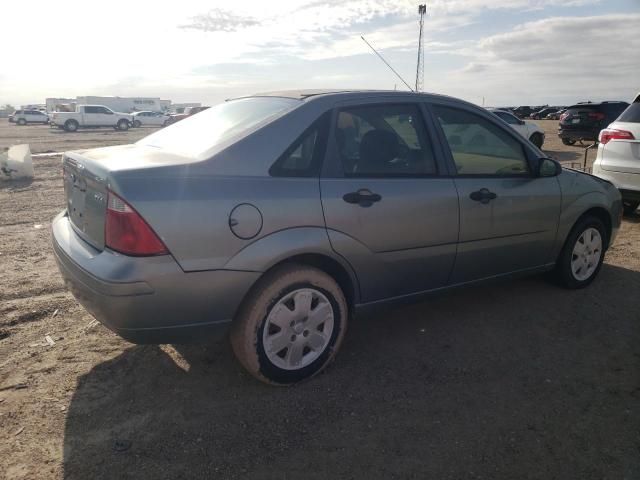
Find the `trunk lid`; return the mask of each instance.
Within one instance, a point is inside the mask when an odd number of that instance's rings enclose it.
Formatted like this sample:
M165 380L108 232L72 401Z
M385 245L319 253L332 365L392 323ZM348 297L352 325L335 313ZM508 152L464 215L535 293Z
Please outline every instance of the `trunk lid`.
M63 157L63 174L64 188L68 214L71 223L76 233L91 245L100 250L104 249L104 229L107 195L107 185L104 177L98 175L88 168L81 158L68 154Z
M105 223L108 187L117 190L114 185L118 176L125 175L132 171L138 171L194 162L193 160L155 148L135 144L100 148L74 152L67 152L63 157L63 170L64 188L69 218L76 233L95 248L102 250L105 245Z

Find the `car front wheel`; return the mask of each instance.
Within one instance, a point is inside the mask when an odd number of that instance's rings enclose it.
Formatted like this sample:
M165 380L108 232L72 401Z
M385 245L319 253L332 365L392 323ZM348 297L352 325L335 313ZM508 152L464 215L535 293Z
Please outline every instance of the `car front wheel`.
M569 146L573 145L577 142L575 140L566 138L562 138L562 143Z
M120 120L117 124L117 130L123 131L127 131L129 129L130 125L128 121L124 120Z
M135 120L133 123L133 127L136 128L142 127L140 126L142 125L141 122L139 120Z
M263 382L279 385L290 385L314 376L328 366L334 358L343 340L347 325L348 313L347 303L340 287L332 277L320 270L303 265L287 265L270 272L258 282L237 315L231 333L231 341L234 352L241 364L254 376Z
M560 282L567 288L575 289L584 288L592 282L600 271L604 258L607 238L606 229L602 221L594 216L587 216L577 223L569 235L557 262L556 269Z

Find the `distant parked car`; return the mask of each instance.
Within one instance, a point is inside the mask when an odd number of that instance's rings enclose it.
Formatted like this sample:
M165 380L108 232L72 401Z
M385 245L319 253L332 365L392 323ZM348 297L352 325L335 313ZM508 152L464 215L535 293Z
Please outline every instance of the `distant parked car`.
M527 117L536 110L529 106L520 106L518 107L517 107L512 111L514 115L515 115L519 118L523 119Z
M640 93L632 104L612 123L600 132L597 156L593 166L593 174L612 182L620 191L622 195L624 210L627 215L635 212L640 204Z
M80 128L88 128L111 127L117 130L127 130L132 126L133 116L125 113L115 112L105 106L99 105L78 105L75 112L54 112L51 114L50 125L64 130L70 132L76 131Z
M629 105L627 102L619 101L606 101L602 102L594 103L589 102L583 103L579 103L569 107L567 110L560 118L558 134L564 145L572 145L581 140L596 141L601 130L605 128L619 116Z
M529 118L537 120L545 119L550 114L556 112L561 109L559 108L561 107L548 107L531 114Z
M545 137L545 133L543 129L533 122L520 119L510 112L494 109L489 110L507 123L521 135L530 141L539 148L541 148L544 142Z
M30 123L40 123L45 124L49 123L49 116L45 113L41 111L35 110L16 110L13 114L8 117L10 122L15 123L18 125L26 125Z
M243 366L258 379L274 384L294 384L321 372L339 352L352 313L380 309L381 305L420 299L423 295L486 280L553 271L561 284L570 289L584 288L598 276L606 252L620 228L621 199L614 185L589 175L560 167L493 114L473 104L446 96L384 91L320 92L291 91L230 100L132 144L72 152L63 155L63 180L67 208L52 221L53 250L66 285L91 314L121 336L137 343L176 343L211 339L229 332L233 350Z
M551 120L559 120L561 115L565 113L566 111L566 109L564 108L555 112L549 113L546 117L546 119Z
M167 124L167 120L169 119L169 115L164 114L160 112L146 111L141 111L132 113L133 119L132 127L151 126L163 126Z
M189 117L207 109L211 107L207 106L201 106L199 107L189 107L185 108L184 112L180 114L176 114L170 115L169 119L166 121L165 125L169 125Z

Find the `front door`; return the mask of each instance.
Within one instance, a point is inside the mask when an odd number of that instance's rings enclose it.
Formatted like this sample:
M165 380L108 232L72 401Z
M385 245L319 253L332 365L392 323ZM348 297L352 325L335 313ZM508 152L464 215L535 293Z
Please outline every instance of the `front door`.
M335 251L347 259L354 268L359 279L362 303L401 296L446 286L453 265L458 231L458 201L453 179L441 175L443 167L436 159L437 154L425 125L422 109L418 103L378 104L345 106L334 113L334 124L320 184L323 208L330 241Z
M486 117L470 110L440 105L431 105L432 110L448 147L456 185L460 200L460 236L457 256L451 280L455 284L530 269L553 263L552 253L558 226L561 203L561 192L557 177L539 177L535 175L522 140L514 133L487 114Z

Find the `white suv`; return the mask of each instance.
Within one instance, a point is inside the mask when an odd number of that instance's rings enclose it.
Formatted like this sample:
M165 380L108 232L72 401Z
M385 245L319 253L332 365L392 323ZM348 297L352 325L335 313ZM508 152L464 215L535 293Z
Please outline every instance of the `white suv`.
M593 166L593 174L611 182L619 189L622 195L625 214L633 214L640 204L640 93L631 105L611 124L600 132L597 156Z
M500 118L507 123L522 136L532 142L537 148L542 148L545 138L545 131L534 122L528 121L520 119L510 112L504 110L494 109L489 109L489 111Z
M41 123L45 124L49 123L49 118L47 114L41 111L35 110L17 110L9 117L9 121L16 124L21 125L25 125L29 123Z

